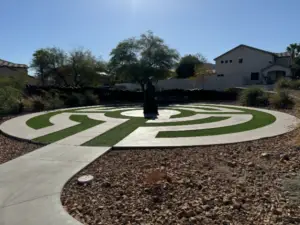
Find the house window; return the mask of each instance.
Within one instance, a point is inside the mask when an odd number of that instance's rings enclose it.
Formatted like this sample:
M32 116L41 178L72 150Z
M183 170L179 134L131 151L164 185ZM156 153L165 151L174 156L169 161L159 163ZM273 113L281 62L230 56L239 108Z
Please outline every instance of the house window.
M216 76L220 77L224 77L224 74L219 74Z
M252 71L251 76L251 80L259 80L259 73L258 72L254 72L254 74Z
M241 65L243 62L243 58L239 58L238 61Z
M232 63L232 60L229 60L230 63Z
M221 63L222 64L225 62L222 60Z
M226 65L228 62L228 60L225 60Z

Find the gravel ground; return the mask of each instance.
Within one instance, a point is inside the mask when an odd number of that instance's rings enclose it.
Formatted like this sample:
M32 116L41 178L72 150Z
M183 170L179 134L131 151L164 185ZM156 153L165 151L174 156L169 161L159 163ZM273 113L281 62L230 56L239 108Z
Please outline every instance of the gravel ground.
M4 163L8 161L16 158L20 156L42 147L42 145L27 143L29 142L15 140L15 139L8 137L0 133L0 164ZM1 117L0 120L0 124L5 121L9 119L14 118L10 116L11 117Z
M102 156L73 178L66 185L62 194L62 202L66 210L74 217L84 224L142 224L146 225L159 224L250 224L300 224L300 178L297 174L300 168L300 151L295 146L295 138L300 131L296 131L277 137L245 143L217 146L186 148L146 150L111 151ZM94 175L94 180L89 185L78 185L77 180L78 176L89 174Z

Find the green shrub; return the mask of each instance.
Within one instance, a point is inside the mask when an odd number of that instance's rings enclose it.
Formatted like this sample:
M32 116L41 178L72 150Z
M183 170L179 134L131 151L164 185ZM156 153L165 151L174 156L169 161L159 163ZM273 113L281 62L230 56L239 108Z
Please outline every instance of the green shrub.
M248 106L267 106L269 105L268 96L262 89L258 88L250 88L242 91L239 97L239 101L241 105Z
M43 98L47 104L46 107L46 109L54 109L63 108L64 106L64 101L62 100L61 99L58 92L54 91L52 91L45 93L45 94Z
M4 87L0 88L0 109L1 113L7 114L8 113L18 113L22 112L23 108L22 101L21 102L22 95L21 91L18 90L18 89L8 86L9 87Z
M299 90L300 88L300 80L292 80L289 82L290 86L289 88L292 89Z
M270 103L274 108L281 109L292 109L295 104L294 100L289 96L288 92L282 91L281 91L276 94L272 95L270 98Z
M63 108L64 106L64 101L60 99L61 98L57 95L53 96L55 97L49 98L47 100L49 109L56 109Z
M86 91L84 95L85 97L85 101L84 105L97 105L99 104L99 100L97 95L96 95L91 91Z
M33 106L33 110L36 111L42 111L46 109L48 105L47 104L47 103L42 97L38 96L33 96L35 97L32 97Z
M23 101L22 102L24 109L25 112L29 112L33 111L33 102L32 98L25 98L21 100Z
M281 79L277 82L275 86L277 87L275 88L284 89L291 89L300 90L300 80L292 80L284 79L285 78Z
M65 101L65 105L69 107L75 107L84 105L85 101L85 97L81 94L77 93L72 93L71 95L67 96L66 100Z
M276 82L275 87L280 89L283 88L290 88L290 80L285 79L281 79Z

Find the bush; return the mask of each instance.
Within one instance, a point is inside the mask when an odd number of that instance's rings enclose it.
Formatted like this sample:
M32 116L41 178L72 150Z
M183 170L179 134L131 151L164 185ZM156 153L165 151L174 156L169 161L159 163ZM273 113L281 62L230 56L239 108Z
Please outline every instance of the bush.
M63 108L64 106L64 101L60 99L60 97L58 93L54 91L50 91L50 92L45 93L44 98L43 98L47 104L46 107L46 109L54 109Z
M22 102L24 109L24 111L29 112L33 110L33 102L32 98L24 98L23 100L22 98Z
M23 108L23 105L21 100L22 96L22 94L18 89L8 86L9 87L4 87L0 88L0 109L1 113L7 114L8 113L18 113L22 112Z
M300 80L291 80L290 82L289 80L290 87L288 87L292 89L299 90L300 88Z
M64 100L63 102L57 94L56 96L55 96L51 98L47 98L48 106L49 109L56 109L63 108L64 106Z
M33 98L32 96L33 110L36 111L42 111L46 109L47 108L47 104L43 98L39 96L34 96Z
M292 80L284 79L285 78L281 79L276 83L276 88L283 89L291 89L300 90L300 80Z
M280 89L283 88L290 88L290 80L285 79L281 79L277 81L275 85L277 89L278 88Z
M67 96L66 100L65 101L65 105L69 107L75 107L84 105L85 101L85 97L81 94L77 93L72 93L71 95Z
M259 88L248 88L250 89L246 89L241 92L239 99L240 104L246 106L265 106L269 105L268 95L261 89Z
M270 104L274 107L278 109L292 109L295 104L294 100L289 96L288 92L282 91L275 94L270 97Z
M85 103L83 104L88 105L97 105L99 104L99 100L97 95L96 95L91 91L86 91L84 95L85 97Z

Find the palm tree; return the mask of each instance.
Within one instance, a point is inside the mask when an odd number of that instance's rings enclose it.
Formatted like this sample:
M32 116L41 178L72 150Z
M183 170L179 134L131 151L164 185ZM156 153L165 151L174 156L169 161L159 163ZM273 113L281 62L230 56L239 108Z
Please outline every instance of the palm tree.
M288 53L289 51L291 58L291 60L294 61L295 57L297 57L300 51L300 44L294 43L292 44L290 44L286 49Z
M294 43L292 44L291 44L286 48L287 52L289 52L290 53L291 67L293 67L295 60L295 58L299 56L300 52L300 44ZM292 77L294 77L295 73L295 69L293 68L291 68L292 72Z

